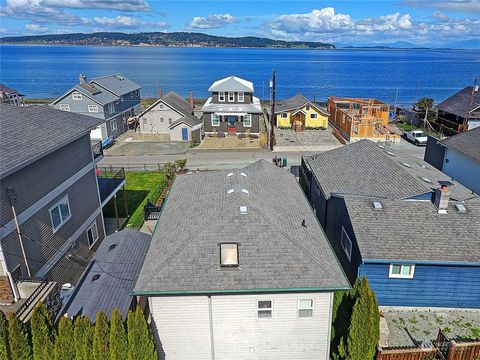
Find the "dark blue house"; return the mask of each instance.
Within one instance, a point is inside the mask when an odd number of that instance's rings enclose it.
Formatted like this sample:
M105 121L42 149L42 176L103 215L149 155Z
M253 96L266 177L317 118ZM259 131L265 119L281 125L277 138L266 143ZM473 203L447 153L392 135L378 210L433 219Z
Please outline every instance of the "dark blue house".
M422 160L390 149L385 149L367 140L359 142L312 157L303 157L300 182L341 263L351 282L358 276L367 276L381 306L441 307L450 308L480 308L480 198L457 182Z

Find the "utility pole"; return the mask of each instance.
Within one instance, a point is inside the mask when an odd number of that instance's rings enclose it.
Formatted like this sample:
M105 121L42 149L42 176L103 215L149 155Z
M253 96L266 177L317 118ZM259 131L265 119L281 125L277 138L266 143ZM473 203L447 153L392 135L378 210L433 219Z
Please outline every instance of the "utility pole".
M276 89L275 90L276 85L276 81L275 68L273 71L272 78L270 82L271 94L271 102L270 123L270 150L273 151L274 145L274 125L275 111Z
M478 86L477 84L478 80L478 76L476 76L474 82L470 96L466 112L465 117L464 115L463 127L462 131L466 131L468 128L468 121L475 93L476 92L478 91Z

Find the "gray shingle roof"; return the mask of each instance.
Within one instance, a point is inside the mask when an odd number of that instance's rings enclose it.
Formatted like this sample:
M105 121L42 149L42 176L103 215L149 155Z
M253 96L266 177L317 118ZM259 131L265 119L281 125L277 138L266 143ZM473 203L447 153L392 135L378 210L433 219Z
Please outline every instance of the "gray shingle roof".
M302 107L308 103L309 104L314 107L319 111L323 113L328 115L328 111L318 105L318 103L310 101L305 97L299 93L293 97L286 99L276 101L275 113L285 112L284 111L297 109Z
M235 76L230 76L223 79L218 80L213 83L208 90L210 92L223 92L227 91L236 92L249 92L253 93L254 91L253 83L247 80L245 80Z
M202 120L201 120L197 118L192 115L193 116L182 117L173 122L169 127L171 129L181 123L184 123L190 126L191 127L193 127L202 123Z
M478 127L462 133L458 134L454 136L441 141L440 143L444 146L462 154L477 162L480 162L480 127Z
M426 193L440 187L441 182L448 180L453 199L464 200L471 197L471 191L421 159L403 153L392 148L382 149L369 140L362 140L312 157L304 157L305 161L312 170L323 192L328 198L333 194L355 195L394 199L403 199Z
M163 209L146 258L133 292L145 294L277 291L281 289L293 291L300 289L329 289L348 288L349 284L299 185L290 173L261 160L241 170L223 171L200 173L177 176ZM219 244L225 242L239 242L240 267L233 269L220 269L219 258ZM240 206L246 206L248 214L240 214ZM233 193L227 194L228 189L234 189ZM246 194L241 189L246 189L250 193ZM301 225L305 218L306 227Z
M45 156L59 148L87 134L98 125L102 123L101 119L69 112L54 109L46 105L20 107L4 104L0 106L0 179Z
M192 115L193 110L189 102L188 102L179 95L176 93L172 91L171 91L165 95L161 98L162 101L169 105L176 110L186 116Z
M459 116L463 117L466 115L469 105L470 98L472 90L472 86L468 86L453 95L443 101L437 105L437 109ZM480 90L474 93L471 110L479 106L480 106Z
M125 319L132 302L131 292L137 275L141 267L150 242L150 236L132 229L125 229L119 232L106 237L100 245L92 261L91 265L84 274L70 302L64 311L70 316L85 315L94 320L97 312L102 311L109 317L114 308L118 308ZM97 280L91 281L95 275L100 275ZM113 249L109 249L112 245L116 245Z
M0 92L7 94L18 94L20 96L24 96L21 94L16 90L12 89L4 84L2 83L0 83Z
M73 90L77 91L101 105L104 106L110 103L121 100L119 97L102 88L98 86L90 85L99 91L94 93L93 93L81 85L83 84L77 84L71 90L61 97L55 101L55 103L65 97L65 95L70 94Z
M372 206L372 199L360 198L346 195L345 200L347 209L355 234L358 245L363 259L438 262L459 262L480 263L480 248L479 244L480 234L480 198L477 197L465 203L467 213L459 213L451 200L446 214L439 214L431 202L394 200L379 200L383 205L383 210L374 210Z
M116 95L121 96L130 92L141 89L141 86L132 81L126 77L120 74L114 74L106 76L91 79L90 83L96 84L106 89Z

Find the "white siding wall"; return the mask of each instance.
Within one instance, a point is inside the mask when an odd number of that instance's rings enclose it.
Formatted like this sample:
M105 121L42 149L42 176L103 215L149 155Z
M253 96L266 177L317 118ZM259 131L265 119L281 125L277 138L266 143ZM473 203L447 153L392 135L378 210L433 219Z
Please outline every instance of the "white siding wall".
M170 137L171 141L185 141L183 140L182 139L182 128L186 128L187 130L188 140L186 141L191 141L191 129L188 125L181 123L170 130Z
M445 152L444 159L443 167L442 171L446 174L452 177L463 185L469 189L473 190L477 193L480 193L480 164L473 161L457 152L451 150L447 148ZM448 162L446 161L448 158Z
M329 351L332 293L298 293L297 294L241 295L212 296L212 314L215 360L272 359L287 360L316 359L327 360ZM211 359L209 314L208 307L208 298L204 296L194 296L192 297L159 297L151 298L152 315L158 330L159 337L167 360L190 359ZM273 319L257 319L257 300L273 300ZM298 318L298 299L314 299L314 314L312 318Z
M139 118L139 124L140 132L144 134L169 134L169 118L173 122L178 119L182 117L179 113L173 110L166 105L160 102L154 107L140 117ZM163 116L163 122L160 121ZM163 105L163 108L160 106Z

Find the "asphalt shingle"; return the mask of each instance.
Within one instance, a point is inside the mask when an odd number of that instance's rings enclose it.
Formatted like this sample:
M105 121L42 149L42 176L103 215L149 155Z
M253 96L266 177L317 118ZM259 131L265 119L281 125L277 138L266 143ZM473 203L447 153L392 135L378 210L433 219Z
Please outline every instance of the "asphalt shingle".
M467 111L472 110L479 106L480 106L480 91L475 92L472 101L472 105L470 109L469 109L469 105L470 99L472 92L472 86L468 86L453 95L443 101L437 105L437 109L453 114L458 116L465 117Z
M274 291L280 289L329 289L348 288L349 284L338 262L301 189L293 176L286 171L261 160L241 170L200 173L178 176L171 190L152 238L152 242L135 287L134 293L179 293L188 292L207 293L219 291L230 292ZM233 269L221 269L219 262L219 243L234 242L239 244L240 267ZM240 214L240 206L247 206L247 214ZM229 188L235 190L228 195ZM306 226L301 226L304 219Z
M480 163L480 127L478 127L456 135L441 141L440 143L444 146L453 150L468 157L473 160Z

